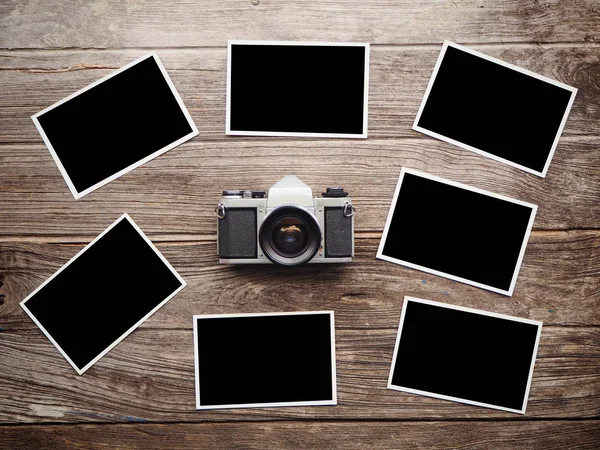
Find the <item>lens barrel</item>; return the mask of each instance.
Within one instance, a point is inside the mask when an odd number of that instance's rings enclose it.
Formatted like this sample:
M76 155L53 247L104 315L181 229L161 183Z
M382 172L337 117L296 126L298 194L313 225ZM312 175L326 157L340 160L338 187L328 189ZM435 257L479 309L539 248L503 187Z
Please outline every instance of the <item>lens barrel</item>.
M275 264L287 266L294 266L304 264L311 260L317 252L321 243L321 229L316 217L303 207L292 205L283 205L274 209L264 218L259 231L259 244L265 256Z

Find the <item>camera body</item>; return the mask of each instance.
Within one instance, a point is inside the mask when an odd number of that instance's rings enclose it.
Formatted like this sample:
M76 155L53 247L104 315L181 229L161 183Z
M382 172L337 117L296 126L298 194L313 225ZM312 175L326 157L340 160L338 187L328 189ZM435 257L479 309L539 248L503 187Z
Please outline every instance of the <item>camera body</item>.
M268 195L264 192L247 190L231 191L224 191L215 212L218 217L217 237L219 262L223 264L269 264L273 263L286 266L293 266L308 263L342 263L351 262L354 255L354 208L348 195L342 188L329 188L319 197L313 197L311 188L294 176L286 176L270 188Z

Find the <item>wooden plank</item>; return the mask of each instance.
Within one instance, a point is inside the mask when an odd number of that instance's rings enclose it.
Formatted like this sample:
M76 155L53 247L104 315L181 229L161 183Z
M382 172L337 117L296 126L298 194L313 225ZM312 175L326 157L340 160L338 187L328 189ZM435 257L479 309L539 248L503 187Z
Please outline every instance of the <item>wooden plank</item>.
M147 49L131 50L87 51L72 50L58 51L0 51L0 122L0 143L40 143L41 139L30 120L30 116L118 68L147 53ZM437 45L409 47L375 47L371 48L369 99L369 138L418 137L431 142L431 138L411 130L414 119L441 48ZM595 130L600 119L600 90L598 82L600 45L473 45L476 49L541 74L577 87L579 91L562 136L581 135L596 135ZM214 49L163 49L158 52L200 131L196 140L224 140L226 69L226 48ZM243 139L238 137L226 141L239 141ZM347 147L356 141L345 141Z
M600 31L599 12L596 0L573 0L569 2L526 2L511 0L492 4L471 0L450 1L440 0L423 0L419 2L382 0L375 2L352 0L341 2L306 0L282 3L265 0L253 2L249 0L198 2L191 0L182 0L174 4L168 1L128 0L124 2L110 2L106 0L41 3L36 0L7 0L0 5L0 42L3 48L110 47L219 46L228 38L262 39L364 41L382 44L411 43L437 43L449 38L469 42L547 42L560 41L595 42Z
M0 150L0 236L94 236L124 212L129 212L148 234L177 234L193 236L212 234L216 231L214 210L223 189L267 189L285 174L295 174L308 184L318 196L326 186L343 186L349 191L357 208L356 230L360 232L382 232L401 167L406 166L539 205L534 226L536 230L600 228L600 150L600 138L563 138L545 179L433 139L337 140L294 141L282 140L233 140L223 143L194 140L177 148L112 182L78 201L74 200L45 146L4 145Z
M600 119L600 91L595 80L598 46L481 46L483 50L525 67L575 85L580 91L547 178L542 179L412 131L410 127L439 49L426 47L396 48L373 48L370 114L371 139L365 140L309 140L224 138L225 49L163 50L161 55L202 133L199 137L77 202L73 200L29 116L145 52L141 50L109 51L4 52L0 55L4 70L0 72L0 141L7 143L0 152L0 235L35 234L91 234L91 224L97 229L125 210L152 217L148 232L205 233L215 226L211 211L222 189L238 186L266 188L286 172L301 175L318 192L327 184L344 184L355 197L361 210L357 223L360 231L381 231L400 167L404 165L427 170L484 188L540 204L536 229L595 228L600 225L600 181L595 175L600 169L600 139L581 136L593 132ZM340 160L349 166L340 170Z
M71 3L9 0L0 3L0 96L0 374L0 446L10 448L120 447L169 448L267 447L288 448L341 446L346 448L487 447L597 448L600 444L599 420L575 420L600 417L600 231L600 216L600 140L594 131L600 121L600 90L597 84L600 14L596 0L541 2L506 1L492 6L471 0L426 0L419 2L300 1L282 5L265 0L196 2L79 0ZM411 125L444 38L468 44L494 56L576 86L580 91L547 179L543 180L412 132ZM347 141L226 138L223 133L225 100L225 42L233 38L356 41L372 42L369 141ZM403 164L541 205L515 294L511 299L373 259L398 173ZM73 200L28 116L156 47L201 132L198 138L78 202ZM128 211L190 283L187 288L82 377L78 376L18 306L18 302L124 211ZM195 313L279 311L305 309L336 309L339 403L337 407L291 408L199 412L194 409L191 315ZM406 294L545 321L526 420L517 415L385 390L402 298ZM359 209L356 263L341 267L307 267L291 272L275 267L234 268L216 265L213 207L221 189L237 187L267 188L282 175L294 172L319 192L324 186L342 184L352 192ZM84 50L80 47L110 48L106 51ZM50 425L5 425L38 422ZM91 425L58 426L83 422Z
M193 422L247 420L251 421L308 419L347 420L383 419L390 420L425 420L483 418L520 420L520 415L390 390L386 388L397 329L350 329L345 327L346 317L336 317L336 347L338 394L338 406L270 408L203 411L195 411L193 346L191 322L186 330L141 328L130 335L82 376L78 376L43 334L38 330L3 331L0 335L0 351L3 369L0 373L0 423L33 422L41 423L155 421L186 421ZM526 418L591 418L600 416L600 329L584 327L558 327L546 326L543 330L528 403Z
M293 269L270 266L230 266L217 264L215 239L196 242L166 242L157 244L158 248L186 280L189 285L143 325L148 327L189 328L192 314L336 309L338 326L354 328L393 328L397 325L404 295L445 302L543 321L547 325L600 326L600 232L584 231L580 232L547 232L533 234L529 243L513 296L509 297L375 259L379 239L361 238L356 241L356 259L352 264L337 266L310 265ZM36 328L17 304L73 256L83 244L48 244L13 242L2 242L0 246L0 272L4 277L0 292L4 297L0 309L0 326L8 330Z
M7 447L15 450L34 448L137 449L209 449L232 448L256 449L261 448L294 449L305 448L384 449L444 448L483 449L492 447L497 450L518 448L561 449L597 449L600 444L599 420L582 421L522 421L500 422L477 421L435 422L380 422L372 421L356 423L334 421L328 422L209 423L203 424L130 424L58 426L7 426L0 428L0 439Z

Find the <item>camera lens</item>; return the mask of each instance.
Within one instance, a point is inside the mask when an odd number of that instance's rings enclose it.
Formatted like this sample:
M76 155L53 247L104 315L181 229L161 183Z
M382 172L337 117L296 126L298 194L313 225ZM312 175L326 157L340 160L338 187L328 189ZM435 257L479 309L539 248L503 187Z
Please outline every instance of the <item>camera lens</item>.
M291 266L305 263L312 259L318 250L321 240L321 231L317 220L310 212L303 208L291 205L287 205L276 208L263 219L259 233L259 243L265 255L274 263Z
M307 234L308 235L306 223L297 217L286 217L277 221L273 227L271 239L275 251L282 256L289 257L298 256L305 251L308 244Z

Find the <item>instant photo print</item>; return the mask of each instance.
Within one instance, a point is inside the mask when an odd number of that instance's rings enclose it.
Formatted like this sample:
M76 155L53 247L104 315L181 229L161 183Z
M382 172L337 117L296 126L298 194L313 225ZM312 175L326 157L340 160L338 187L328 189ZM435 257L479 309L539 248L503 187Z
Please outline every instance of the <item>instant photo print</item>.
M187 284L126 213L103 232L21 302L21 306L78 373L82 374L182 289Z
M334 311L280 313L205 315L194 316L194 337L196 384L196 409L240 408L290 406L333 405L337 404L334 323Z
M78 199L197 135L198 131L161 62L157 54L151 53L129 64L36 114L31 117L74 197Z
M532 377L542 326L542 322L409 297L405 297L393 357L388 383L390 389L506 411L525 414Z
M537 206L410 169L403 168L401 172L377 254L377 258L510 296L513 292L536 212Z
M285 41L228 41L226 135L288 136L352 138L367 138L369 62L369 44L357 43L295 42Z
M578 89L475 51L446 41L443 46L413 126L415 130L444 141L540 176L545 177Z

